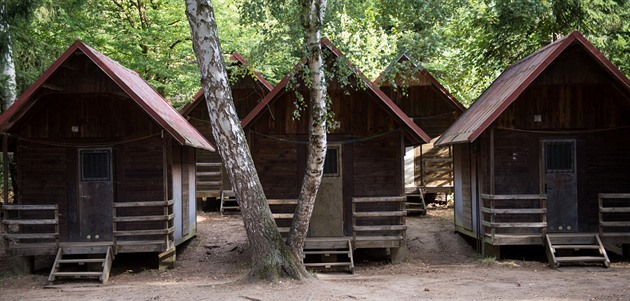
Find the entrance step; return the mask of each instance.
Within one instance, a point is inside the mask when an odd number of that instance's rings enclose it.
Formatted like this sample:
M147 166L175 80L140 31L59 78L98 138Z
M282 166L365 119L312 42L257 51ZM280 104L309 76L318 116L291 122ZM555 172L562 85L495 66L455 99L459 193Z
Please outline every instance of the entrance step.
M424 196L424 191L421 187L413 190L411 193L407 193L406 196L405 207L405 211L410 215L416 214L421 215L426 215L426 204Z
M600 263L606 268L610 267L610 262L605 249L598 234L590 233L553 233L545 235L546 250L550 266L557 269L561 264L566 265L573 265L587 263Z
M82 246L78 245L68 248L64 247L60 247L57 252L53 266L49 275L48 281L52 283L62 277L75 279L88 278L98 279L103 284L108 281L110 271L113 259L113 252L111 246L95 248L87 245Z
M221 201L220 206L220 210L221 214L232 213L238 213L240 212L240 208L238 203L236 199L234 191L230 190L223 190L220 197Z
M306 268L312 271L323 271L344 270L354 274L354 266L352 242L351 239L340 237L308 237L305 242L303 251L304 255L303 261Z

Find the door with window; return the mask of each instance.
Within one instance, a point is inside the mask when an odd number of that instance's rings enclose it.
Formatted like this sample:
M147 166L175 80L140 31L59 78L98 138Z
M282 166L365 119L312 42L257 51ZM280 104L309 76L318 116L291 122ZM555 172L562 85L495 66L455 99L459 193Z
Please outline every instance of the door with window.
M113 190L112 151L108 148L102 149L79 149L79 204L78 209L80 229L79 241L107 241L112 239L112 234L113 230L112 225Z
M547 194L547 228L548 232L578 232L578 227L577 202L578 204L577 186L576 143L575 139L545 139L542 141L543 167L543 192Z
M309 235L314 237L337 236L343 236L343 216L344 218L343 202L342 159L342 146L338 144L329 144L324 164L324 172L314 207L309 230Z

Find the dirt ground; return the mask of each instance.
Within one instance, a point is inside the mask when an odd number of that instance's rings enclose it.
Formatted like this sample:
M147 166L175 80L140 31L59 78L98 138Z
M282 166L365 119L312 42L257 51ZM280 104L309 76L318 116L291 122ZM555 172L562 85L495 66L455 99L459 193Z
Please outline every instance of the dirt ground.
M289 280L271 284L244 284L238 281L247 273L248 263L244 229L239 215L223 216L217 213L200 213L198 217L198 236L178 251L177 265L174 269L163 271L155 269L155 255L119 255L115 260L110 280L106 285L86 282L67 282L45 288L50 259L40 260L41 269L34 275L17 276L8 271L10 260L6 257L0 258L0 300L396 300L441 299L480 300L484 299L535 300L630 300L630 264L615 257L611 268L607 269L598 266L580 267L564 267L557 270L549 268L544 260L543 249L531 249L512 256L520 259L495 260L481 258L464 239L453 232L452 209L432 209L424 217L407 217L409 256L402 264L393 265L384 260L362 257L355 258L355 273L317 273L317 279L301 282Z

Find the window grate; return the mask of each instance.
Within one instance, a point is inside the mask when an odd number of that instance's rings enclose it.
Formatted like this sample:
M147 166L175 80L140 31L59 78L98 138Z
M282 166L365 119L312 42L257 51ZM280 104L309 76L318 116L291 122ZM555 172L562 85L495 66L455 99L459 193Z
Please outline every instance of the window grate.
M569 173L574 171L574 143L570 142L549 142L545 144L545 168L546 172L552 172L561 173L565 172Z
M337 148L328 148L327 150L325 159L324 164L323 175L326 176L338 176L339 174L339 159L338 157L339 153L339 149Z
M81 181L109 181L111 173L110 170L110 159L111 155L109 150L80 150L81 170Z

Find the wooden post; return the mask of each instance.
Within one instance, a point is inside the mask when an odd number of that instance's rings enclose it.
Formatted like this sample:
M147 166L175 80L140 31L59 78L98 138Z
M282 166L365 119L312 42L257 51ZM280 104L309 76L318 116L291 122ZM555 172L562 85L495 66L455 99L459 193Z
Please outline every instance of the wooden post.
M603 200L601 192L599 195L598 193L598 205L599 227L599 234L602 239L603 237L603 231L604 233L603 224L603 211L602 213L603 205ZM626 256L626 254L622 254L625 256Z
M169 207L168 203L169 191L168 184L169 186L168 175L168 157L166 137L165 136L163 128L161 131L161 137L163 149L163 198L164 206L163 212L164 216L169 216ZM167 250L171 248L169 241L169 235L168 230L165 235L165 246ZM165 230L169 229L169 220L165 218L164 225Z
M3 134L3 142L2 140L3 146L3 194L4 204L9 204L9 184L8 177L9 179L8 157L8 136L5 132L5 134Z
M494 127L491 127L490 134L490 194L494 195L495 193L495 166L494 135Z

